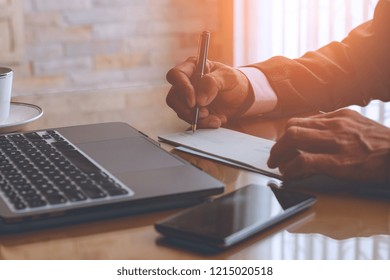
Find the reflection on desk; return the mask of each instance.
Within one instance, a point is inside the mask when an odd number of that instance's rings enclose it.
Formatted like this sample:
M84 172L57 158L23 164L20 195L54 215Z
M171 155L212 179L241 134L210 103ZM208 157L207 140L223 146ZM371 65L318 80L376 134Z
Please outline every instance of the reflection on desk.
M390 259L390 200L359 195L350 190L322 190L306 188L305 190L317 196L317 203L309 209L242 243L227 251L214 255L205 255L187 250L169 246L161 242L161 237L153 228L154 223L182 209L136 215L123 218L34 232L4 236L0 236L0 258L5 259ZM188 125L177 118L176 114L165 105L165 96L169 86L151 88L114 90L105 92L78 93L51 96L19 97L14 100L36 104L44 109L45 115L30 128L35 129L97 122L116 121L124 121L145 132L155 139L160 134L169 133L186 129ZM205 171L225 183L227 193L250 183L265 184L271 179L260 174L239 169L206 159L177 152L179 155L201 167ZM272 120L251 119L234 123L229 127L252 135L273 139L280 137L286 119ZM169 151L173 148L163 144Z

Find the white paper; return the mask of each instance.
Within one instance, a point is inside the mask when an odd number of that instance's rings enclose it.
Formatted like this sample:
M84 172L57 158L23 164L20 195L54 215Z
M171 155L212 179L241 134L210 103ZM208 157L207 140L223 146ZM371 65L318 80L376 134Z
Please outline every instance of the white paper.
M204 154L203 156L223 159L221 161L230 163L236 166L242 166L279 178L281 174L278 169L270 169L267 165L267 161L272 147L275 142L274 141L253 136L224 128L220 128L216 129L200 129L193 133L191 131L181 132L159 136L160 140L177 146L178 145L185 147Z

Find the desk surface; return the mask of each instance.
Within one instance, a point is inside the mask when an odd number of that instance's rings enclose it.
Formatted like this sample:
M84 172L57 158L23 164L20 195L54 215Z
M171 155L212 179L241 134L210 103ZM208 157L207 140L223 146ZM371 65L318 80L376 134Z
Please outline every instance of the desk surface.
M316 194L318 201L311 208L223 253L212 255L205 255L169 246L161 242L160 236L153 228L153 223L178 211L173 210L137 215L118 219L6 236L0 236L0 259L7 259L390 259L390 200L364 197L355 194L349 190L314 188L306 191ZM165 97L168 87L146 87L142 89L128 89L94 92L63 94L33 97L16 97L14 101L31 103L41 106L45 112L41 119L29 125L28 129L36 129L110 121L124 121L145 132L156 139L157 135L185 129L188 125L179 120L174 113L165 104ZM269 178L259 174L242 170L190 155L179 154L188 160L200 165L207 172L225 183L227 192L251 183L265 183ZM283 130L284 120L248 120L234 124L231 128L257 136L272 139L278 138ZM170 149L169 145L163 148Z

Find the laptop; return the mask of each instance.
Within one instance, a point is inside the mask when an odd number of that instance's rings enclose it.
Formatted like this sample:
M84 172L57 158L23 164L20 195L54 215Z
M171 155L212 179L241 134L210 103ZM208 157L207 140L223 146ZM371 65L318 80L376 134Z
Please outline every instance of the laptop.
M16 133L0 134L0 233L10 233L105 219L150 211L186 206L200 202L210 196L224 192L224 186L221 182L179 157L161 148L160 144L126 123L112 122Z

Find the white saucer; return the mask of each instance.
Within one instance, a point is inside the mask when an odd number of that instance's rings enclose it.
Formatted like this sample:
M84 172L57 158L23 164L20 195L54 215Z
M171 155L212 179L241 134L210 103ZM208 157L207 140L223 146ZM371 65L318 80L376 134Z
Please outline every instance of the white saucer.
M8 119L0 123L0 133L4 133L17 131L21 129L26 125L40 118L43 114L43 110L39 107L35 105L31 104L16 102L11 102L10 113Z

